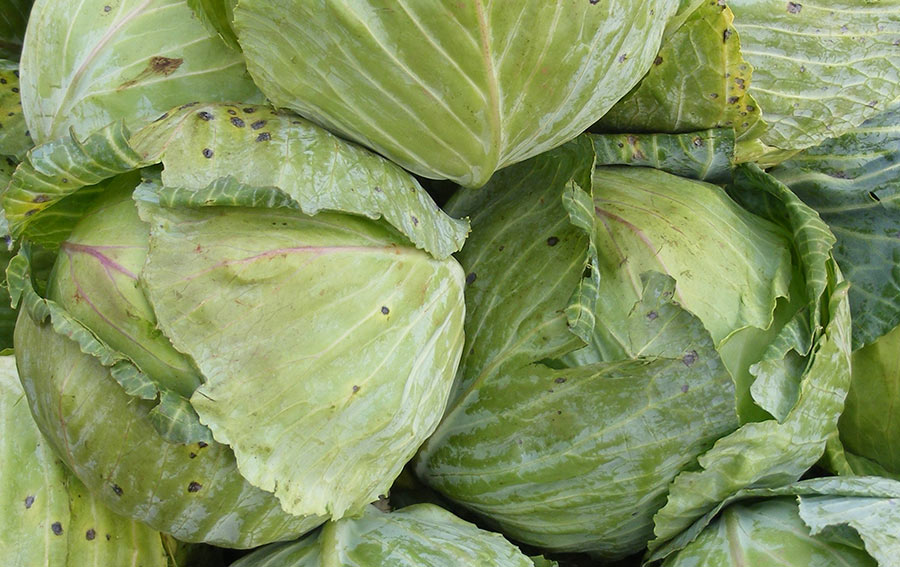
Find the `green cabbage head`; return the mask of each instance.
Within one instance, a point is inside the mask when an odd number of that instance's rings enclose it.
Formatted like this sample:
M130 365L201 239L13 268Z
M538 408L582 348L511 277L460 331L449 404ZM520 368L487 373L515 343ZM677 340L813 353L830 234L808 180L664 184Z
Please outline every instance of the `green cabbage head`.
M15 338L22 379L38 424L68 466L111 508L185 540L244 548L297 536L326 520L356 514L386 491L403 466L435 428L447 401L462 348L463 272L449 255L466 235L465 225L444 215L409 175L382 159L338 139L295 116L247 105L186 105L131 137L118 125L85 140L62 140L37 149L20 169L5 202L10 211L24 205L35 213L12 214L12 230L43 235L43 243L59 250L47 287L30 277L27 250L12 261L11 280L24 305ZM107 178L81 189L72 185L91 176Z

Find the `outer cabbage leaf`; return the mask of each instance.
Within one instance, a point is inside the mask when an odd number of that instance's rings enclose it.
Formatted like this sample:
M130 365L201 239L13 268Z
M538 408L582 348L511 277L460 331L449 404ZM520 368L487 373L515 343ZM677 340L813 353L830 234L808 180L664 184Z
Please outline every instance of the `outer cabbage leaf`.
M119 123L113 123L82 140L74 135L40 145L28 152L23 162L16 170L6 190L2 195L2 202L11 235L15 240L23 237L50 248L56 248L91 204L98 193L106 191L111 179L142 166L141 159L127 144L128 131Z
M12 156L19 160L24 156L25 152L34 145L27 128L22 110L18 66L13 63L0 59L0 156ZM5 188L5 184L1 184L0 189Z
M161 535L143 524L114 514L89 493L81 482L66 469L42 436L32 417L16 372L14 356L0 357L0 455L3 465L0 469L0 533L0 554L6 567L81 567L85 565L140 565L148 567L164 567L168 565Z
M896 403L900 395L900 326L869 345L853 353L853 375L844 411L839 422L840 438L844 450L851 454L843 457L851 459L847 466L858 474L868 471L864 463L855 462L853 455L873 461L882 468L878 472L886 476L900 477L900 420L898 420Z
M651 167L683 177L716 183L730 182L735 143L733 129L722 128L679 134L593 134L591 138L597 157L597 165L625 165Z
M758 103L767 127L760 137L762 147L742 157L747 160L761 158L760 154L771 150L775 155L762 158L770 162L781 161L789 152L817 145L826 139L841 135L888 108L900 97L900 54L895 43L900 31L900 1L839 0L835 2L764 0L729 0L728 5L735 14L734 25L740 36L743 56L755 69L749 91Z
M386 492L404 464L436 426L444 408L462 348L463 273L453 259L439 261L409 245L407 239L384 223L326 212L310 217L291 210L232 207L200 208L166 208L141 200L138 209L150 228L149 252L141 277L142 286L155 311L159 327L177 349L191 356L206 379L190 400L216 439L234 449L242 475L255 485L276 494L286 511L300 515L331 515L337 518L353 513Z
M838 239L833 254L850 283L850 301L853 324L853 344L855 349L871 343L900 324L900 183L896 175L897 161L900 157L900 108L879 115L840 137L809 149L778 166L771 173L820 214Z
M233 10L238 0L187 0L188 4L194 12L207 26L211 30L219 35L228 46L234 49L240 49L236 36L232 28Z
M668 484L718 438L737 428L732 381L701 324L684 310L670 304L674 287L667 278L657 274L647 280L643 299L635 304L631 323L635 338L641 336L646 343L644 358L558 369L538 363L521 368L501 367L495 375L483 380L474 394L451 410L444 424L423 449L418 465L419 474L432 486L481 515L516 540L555 551L590 551L606 557L622 557L641 550L652 536L652 515L665 504ZM660 333L667 328L679 329L674 333Z
M17 59L21 50L29 15L33 0L4 0L4 8L0 14L0 58L7 59Z
M797 346L786 340L773 342L758 365L763 365L773 376L767 387L753 389L754 400L768 410L783 406L790 410L778 419L746 424L734 433L719 440L713 448L699 459L700 470L682 473L671 486L669 501L655 518L656 539L650 546L651 552L677 535L675 544L695 538L698 527L690 525L729 496L748 486L778 486L793 482L823 455L827 439L834 434L849 385L850 371L850 318L846 285L830 254L833 238L824 223L785 187L755 167L739 167L735 193L746 192L750 202L757 192L766 204L772 207L772 220L781 219L794 233L795 262L801 266L810 314L806 320L811 329L814 345L804 371L798 376L786 371L777 372L785 363L784 345L793 348ZM778 398L785 396L790 398L784 405Z
M695 541L663 563L663 567L684 567L701 565L705 567L734 567L748 565L764 565L774 567L792 567L803 565L822 567L876 567L877 563L862 549L842 543L831 542L814 537L799 513L797 503L789 496L757 502L737 503L727 507L717 519L699 535Z
M579 308L571 313L591 327L594 311L589 299L594 279L581 280L591 247L588 242L595 211L580 186L589 186L594 156L589 138L583 137L544 155L500 172L484 189L462 191L449 206L454 214L471 213L475 231L460 257L468 275L467 345L457 395L441 426L419 454L415 470L423 480L455 501L476 512L517 540L556 550L591 550L607 556L622 556L641 549L652 534L652 515L664 502L668 482L720 436L737 428L733 384L702 325L684 310L671 304L673 284L659 273L647 280L629 315L630 333L644 344L645 358L569 368L558 358L584 345L565 323L571 296L578 289ZM681 332L661 335L660 331L681 325Z
M544 560L536 564L501 536L481 529L432 504L419 504L390 513L381 512L370 506L360 518L329 522L320 531L297 542L271 545L258 550L235 563L230 567L261 567L271 565L286 567L318 567L322 565L339 565L343 567L367 567L375 565L390 565L396 567L455 567L463 565L476 565L480 567L534 567L538 565L555 567L556 563Z
M734 16L725 2L686 2L682 9L697 7L686 15L683 23L664 42L648 74L635 89L620 101L600 121L594 129L623 132L657 132L680 133L713 128L733 128L739 141L758 136L760 109L748 92L752 82L753 67L742 58L740 38L733 26Z
M468 231L467 223L449 218L434 203L413 177L395 165L355 145L343 141L295 115L275 112L265 106L193 105L171 112L168 117L142 130L132 138L131 144L146 163L162 161L165 167L162 177L163 185L196 190L205 189L219 178L230 176L249 187L277 187L296 202L303 213L313 215L323 210L340 211L376 218L382 217L405 235L417 246L442 259L460 249Z
M228 448L216 443L173 444L163 439L147 417L155 404L128 395L96 356L84 353L78 343L54 329L50 321L37 323L27 303L20 312L15 335L17 360L28 403L36 422L52 448L98 500L115 512L137 519L186 541L205 541L226 547L250 547L303 534L325 519L292 517L281 512L278 501L271 495L250 485L238 473L233 454Z
M900 483L880 477L824 477L773 488L744 489L729 497L700 519L684 534L647 557L650 562L666 558L665 567L702 564L713 567L756 564L751 558L767 557L765 564L776 561L775 565L831 565L894 566L900 540L894 513L900 496Z
M46 297L57 303L70 315L113 350L125 354L156 386L150 393L155 397L157 388L163 388L188 399L202 382L202 377L190 359L174 349L168 339L159 331L154 311L144 294L139 274L146 261L149 227L141 221L131 196L137 184L133 175L127 175L122 183L110 187L95 202L61 246Z
M260 102L261 96L248 75L240 54L226 47L222 40L198 21L184 0L87 0L79 3L66 0L37 0L33 8L21 60L23 106L30 131L36 142L41 143L63 137L73 128L78 136L86 136L111 122L122 120L131 128L139 128L175 106L200 99L207 101Z
M698 317L710 333L717 347L734 332L750 326L766 330L772 323L777 298L787 295L790 278L790 254L784 232L776 226L740 208L718 187L677 177L653 169L613 167L596 168L592 178L594 223L593 232L599 254L600 283L596 325L590 338L598 360L615 360L639 356L644 342L631 340L620 322L626 321L633 305L640 300L642 273L652 270L669 275L676 281L675 298L680 305Z
M677 0L632 0L612 2L557 1L432 3L402 2L387 10L381 1L348 2L329 0L310 2L242 0L235 9L235 27L254 79L275 106L291 108L350 139L363 143L409 170L427 177L452 179L466 186L482 186L497 169L532 157L575 137L602 115L640 80L656 55L665 26L678 5Z

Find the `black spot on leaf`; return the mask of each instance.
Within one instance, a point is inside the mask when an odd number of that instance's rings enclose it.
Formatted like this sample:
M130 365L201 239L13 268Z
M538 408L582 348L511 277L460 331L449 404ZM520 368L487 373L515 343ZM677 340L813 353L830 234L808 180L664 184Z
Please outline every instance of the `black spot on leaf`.
M251 126L252 129L255 130L261 129L263 127L267 124L267 121L263 120L259 120L252 123Z
M86 540L91 541L93 541L96 537L96 532L93 528L86 530L85 536Z
M213 157L214 153L210 148L205 148L202 150L202 154L205 158L209 159Z
M209 121L213 119L214 117L212 114L206 111L201 111L197 113L197 116L201 119L205 121Z
M692 350L684 355L682 359L684 364L689 367L693 365L698 359L698 355L696 351Z
M123 495L123 489L116 484L113 484L112 489L115 494L120 497Z
M546 241L548 246L552 247L556 245L559 241L558 237L554 236L550 236Z
M661 56L657 56L654 61L654 65L658 66L662 64L663 63L663 59Z
M34 502L35 498L33 495L28 495L24 500L24 505L26 509L30 509L32 506Z
M559 377L554 380L556 384L562 384L566 382L566 378L562 377Z
M390 312L389 308L385 306L382 306L380 310L383 315L388 315Z
M202 484L199 483L195 481L191 481L188 486L187 490L191 493L195 493L199 491L202 487Z
M802 6L800 3L792 2L787 2L787 12L793 14L798 14L802 11Z
M242 128L245 126L245 122L240 118L236 117L232 117L231 119L231 123L236 127Z
M60 536L63 532L63 528L60 522L55 522L51 524L51 529L54 535Z
M256 142L263 142L271 140L271 134L268 132L264 132L260 134L256 137Z
M466 284L473 284L476 280L477 276L475 272L471 272L467 275L465 280Z
M646 316L648 320L652 321L657 319L659 314L655 311L650 311Z

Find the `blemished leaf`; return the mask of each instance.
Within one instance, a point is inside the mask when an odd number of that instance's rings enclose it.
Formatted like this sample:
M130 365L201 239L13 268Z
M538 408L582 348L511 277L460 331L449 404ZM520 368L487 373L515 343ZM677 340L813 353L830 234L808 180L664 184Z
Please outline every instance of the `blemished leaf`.
M162 176L163 186L199 191L206 190L219 178L230 177L248 187L275 187L295 201L304 214L314 215L323 210L345 212L375 218L382 217L418 246L441 259L460 249L468 231L467 222L450 218L440 210L413 177L395 165L353 144L343 141L300 117L259 106L218 105L194 105L178 110L132 136L131 145L146 163L162 162L165 166Z
M78 343L57 332L49 323L37 323L23 307L16 327L17 361L24 387L30 397L20 402L28 405L48 444L97 499L113 511L169 533L183 541L201 541L228 547L252 547L273 541L299 536L323 522L324 518L290 516L282 512L276 497L248 484L239 473L232 452L219 443L172 444L161 437L147 416L156 403L129 396L94 355L83 353Z
M651 167L683 177L716 183L723 183L730 180L733 164L735 143L733 130L725 128L677 134L592 134L591 138L597 157L597 165L625 165Z
M5 156L11 156L20 161L27 150L34 145L27 127L22 109L18 66L11 62L0 59L0 160ZM5 188L5 183L0 182L0 189Z
M697 6L664 42L647 75L636 88L613 107L594 127L605 131L682 133L714 128L730 128L742 138L759 119L760 110L748 91L752 83L752 67L742 57L740 39L733 26L734 16L725 2L694 2Z
M79 3L66 0L37 0L33 8L21 61L23 106L31 135L40 144L66 136L71 128L80 139L112 122L123 121L130 129L137 129L176 106L197 101L261 102L262 98L249 76L240 53L228 48L218 35L208 30L195 16L184 0L87 0Z
M4 512L0 517L0 554L6 567L80 567L86 565L115 565L138 564L148 567L167 567L167 561L161 534L140 523L114 514L87 490L85 486L69 472L43 437L32 417L22 385L19 381L14 356L1 356L0 361L0 456L4 465L0 469L0 505Z
M138 209L150 228L149 252L141 277L142 287L154 309L161 330L178 351L189 354L205 378L190 401L216 439L234 449L241 472L252 484L275 493L287 511L300 515L332 515L337 518L353 513L385 492L402 467L436 425L447 400L462 342L462 292L464 275L453 259L440 261L409 245L403 236L384 223L323 211L311 218L288 209L251 209L232 207L167 209L142 200ZM337 367L343 368L340 379L321 380ZM279 337L269 341L247 341L246 336ZM222 317L241 325L221 325ZM346 354L351 353L356 366L351 365Z
M766 128L759 138L764 147L744 155L742 160L763 159L777 163L794 151L817 145L829 138L839 136L892 106L900 96L900 54L895 43L900 31L900 3L895 0L872 2L865 0L845 0L838 2L787 2L780 0L729 0L728 5L734 14L734 26L740 37L742 55L754 68L749 92L761 109ZM774 152L773 158L765 157L765 152Z

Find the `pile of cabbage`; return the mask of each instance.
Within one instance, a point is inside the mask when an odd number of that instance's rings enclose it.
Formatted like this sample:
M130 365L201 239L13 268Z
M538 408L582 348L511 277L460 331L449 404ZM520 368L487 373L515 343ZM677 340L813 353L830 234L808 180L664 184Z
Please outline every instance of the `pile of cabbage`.
M810 565L894 566L900 556L900 75L900 1L665 0L484 2L268 0L7 0L0 15L0 232L5 238L0 341L0 563L9 567L107 565L158 567L505 567Z

